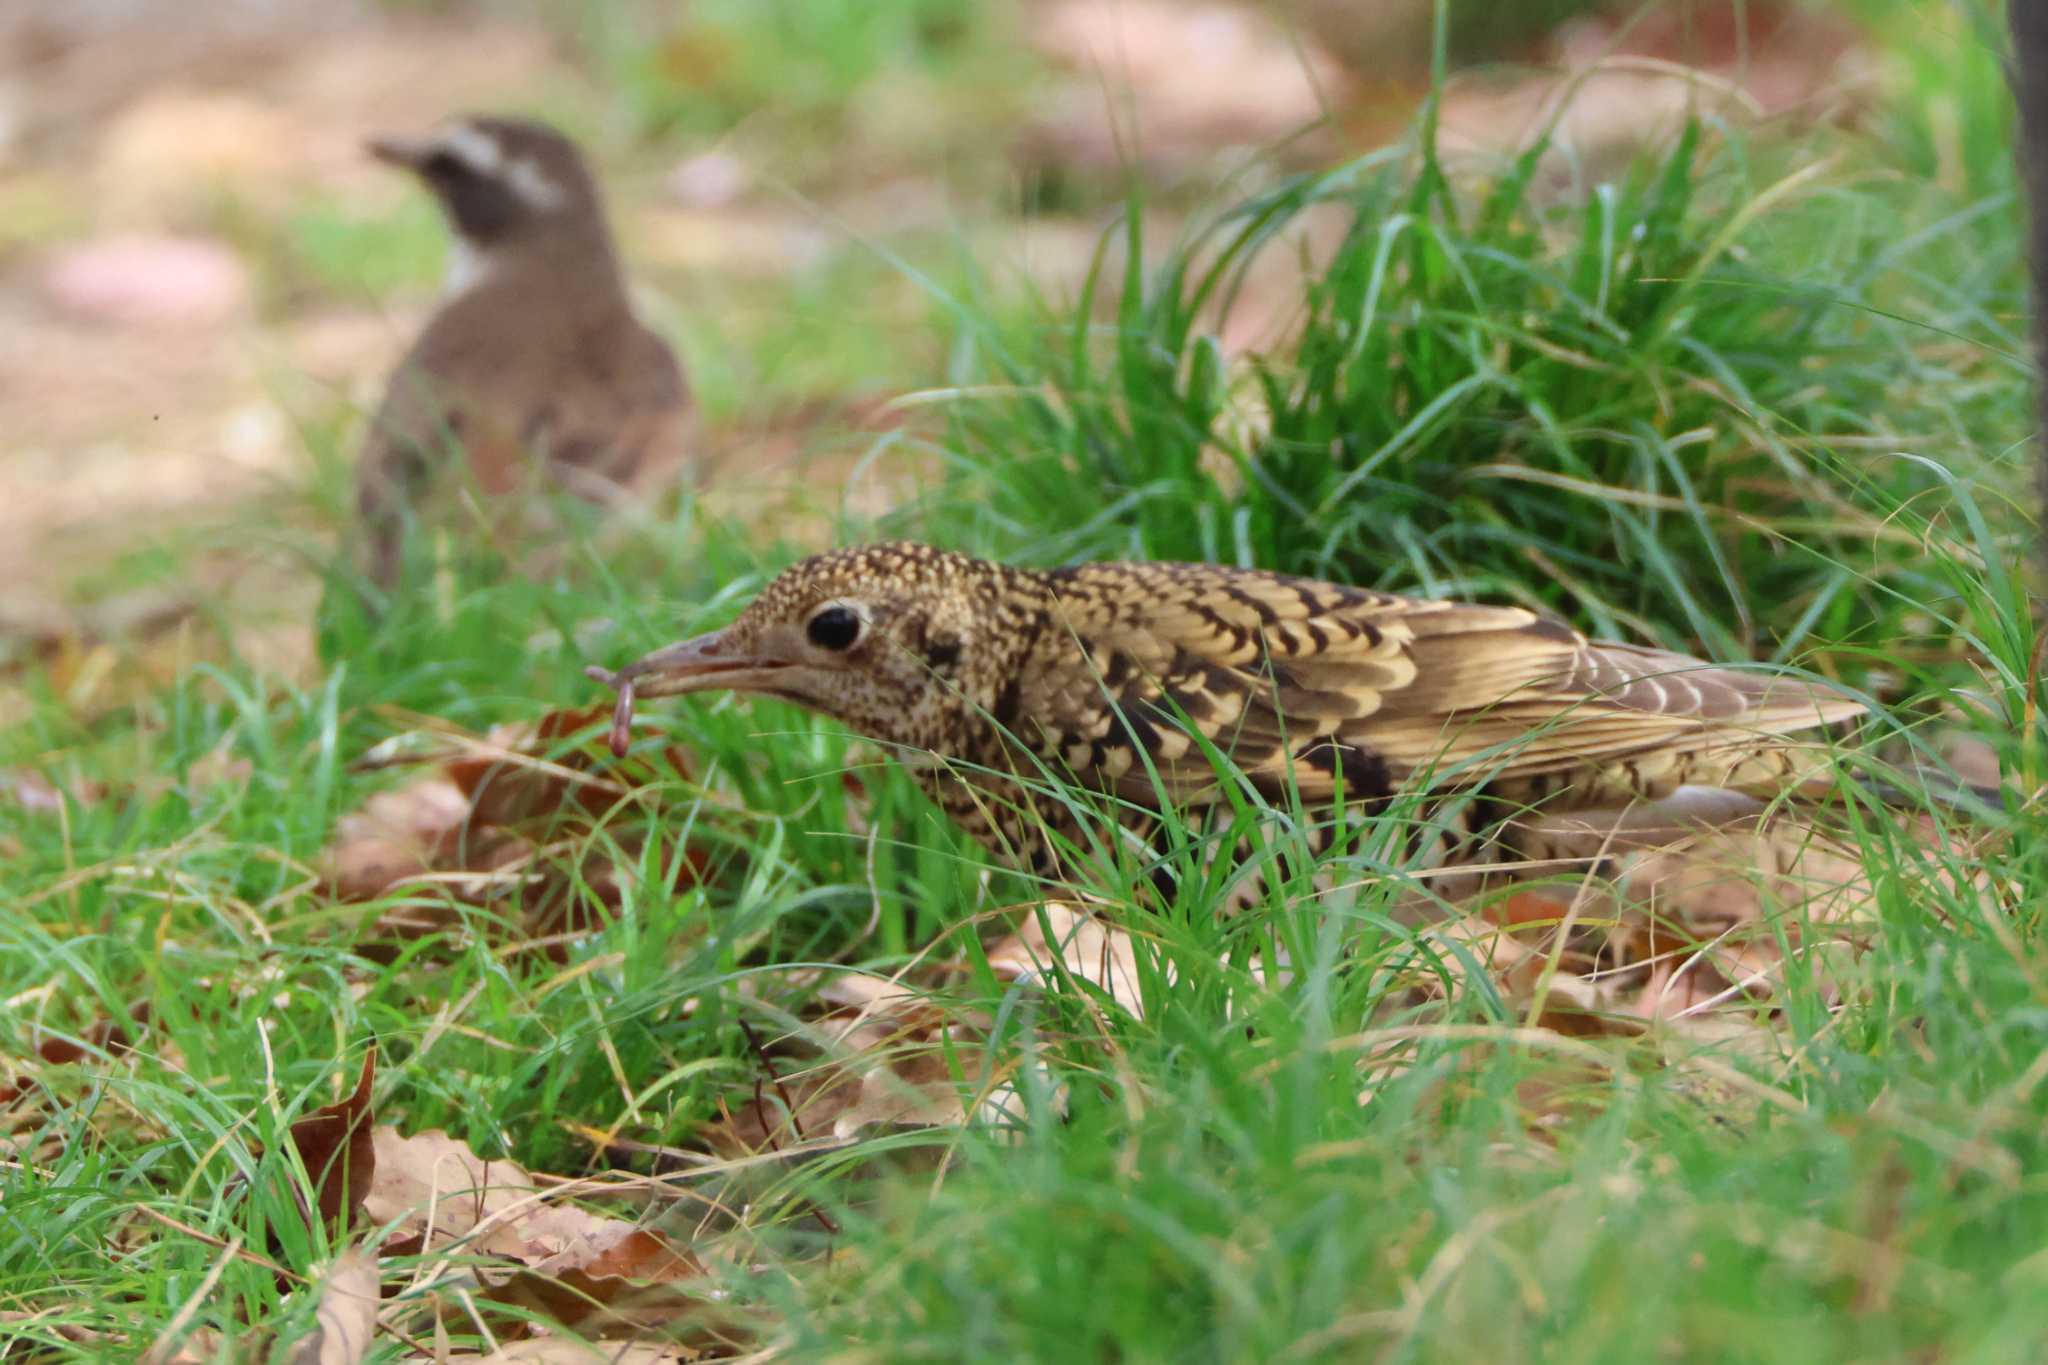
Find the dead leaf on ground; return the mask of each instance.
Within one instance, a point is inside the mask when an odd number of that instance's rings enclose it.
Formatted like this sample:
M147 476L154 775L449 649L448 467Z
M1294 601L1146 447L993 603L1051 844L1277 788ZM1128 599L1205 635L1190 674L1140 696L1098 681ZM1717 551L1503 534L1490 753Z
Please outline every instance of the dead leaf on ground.
M989 1018L930 993L921 985L853 970L826 973L794 1032L765 1042L767 1056L752 1059L759 1070L749 1094L730 1103L726 1117L701 1129L698 1137L712 1150L726 1156L750 1156L822 1138L848 1138L872 1128L954 1127L966 1121L968 1098L949 1058L978 1057ZM807 971L788 975L801 980L816 979Z
M401 883L453 867L470 871L491 866L491 843L468 839L469 800L454 783L437 774L430 774L398 788L372 795L362 808L343 817L324 860L331 891L348 902L373 899Z
M45 1309L33 1312L9 1309L0 1311L0 1340L19 1347L28 1359L40 1359L34 1352L40 1338L94 1348L94 1359L111 1359L125 1340L114 1333L61 1320L57 1316L59 1309Z
M321 1285L316 1328L293 1346L288 1365L359 1365L367 1356L374 1343L381 1301L377 1261L371 1254L353 1248L337 1255Z
M984 1076L989 1014L944 997L935 983L949 974L934 967L921 978L888 977L852 970L816 973L808 969L782 974L795 984L818 984L795 1029L770 1042L749 1091L729 1102L725 1116L699 1130L698 1138L712 1151L728 1158L749 1157L828 1139L844 1140L877 1130L960 1126L969 1122L1005 1126L1015 1121L1021 1109L1013 1067ZM1050 982L1059 971L1099 989L1133 1017L1142 1017L1138 964L1130 937L1120 927L1066 903L1050 901L1020 916L1018 929L986 952L991 969L1006 980Z
M1139 968L1131 940L1125 930L1062 902L1048 902L1023 916L1017 933L996 944L987 954L990 966L1000 974L1019 980L1053 977L1056 963L1068 974L1101 990L1134 1018L1144 1017ZM1164 979L1170 985L1174 976L1169 966Z
M541 1188L519 1162L480 1159L467 1144L437 1129L406 1138L388 1125L373 1131L377 1175L363 1203L370 1220L390 1228L386 1254L482 1261L478 1272L489 1301L533 1309L568 1327L589 1324L651 1326L669 1322L703 1301L684 1288L702 1278L703 1265L657 1232L634 1223L593 1213Z
M99 1051L113 1058L125 1057L134 1050L137 1038L148 1029L152 1012L149 1001L137 1001L130 1009L127 1025L104 1016L96 1020L73 1037L43 1032L33 1046L36 1057L46 1065L63 1065L86 1060ZM20 1098L26 1089L25 1083L18 1079L0 1083L0 1104L11 1103Z
M935 965L919 980L849 970L818 973L809 968L782 974L786 981L818 985L794 1029L766 1041L749 1091L729 1099L724 1117L699 1129L698 1140L720 1157L743 1158L875 1132L982 1124L1003 1128L1015 1122L1021 1107L1016 1090L1016 1066L1036 1063L1007 1061L990 1071L985 1043L993 1020L987 1012L946 997L934 983L955 974ZM1057 904L1048 907L1073 972L1135 1001L1135 978L1130 949L1121 932ZM1040 936L1027 928L990 955L997 972L1021 977L1043 972L1051 960Z
M375 1074L376 1050L374 1046L367 1050L356 1089L347 1097L291 1124L290 1140L315 1188L317 1213L323 1226L348 1228L376 1179L376 1153L372 1138L371 1092Z
M451 1365L684 1365L711 1358L707 1353L681 1344L620 1343L608 1341L586 1342L567 1338L551 1337L512 1343L488 1355L454 1354L447 1358Z
M1469 948L1516 1007L1539 1011L1532 1021L1567 1034L1640 1033L1651 1023L1705 1040L1771 1028L1776 998L1792 970L1814 974L1830 999L1850 988L1841 968L1861 949L1877 900L1871 874L1854 849L1797 819L1753 817L1705 828L1659 829L1651 819L1623 822L1606 835L1587 829L1607 875L1530 881L1510 875L1465 903L1466 914L1434 931Z
M689 778L689 759L676 745L614 761L601 745L609 706L551 711L532 723L500 726L481 736L450 728L411 732L380 744L357 765L359 769L428 764L421 777L375 796L343 819L322 861L331 894L346 901L373 900L411 882L442 897L438 902L397 907L380 921L381 930L403 938L444 930L459 921L464 906L513 912L530 935L582 931L617 903L644 834L637 828L606 829L620 853L615 857L594 834L614 810L627 801L652 802L665 784ZM698 849L682 850L684 885L704 876L709 861ZM565 749L565 742L583 731L587 741Z

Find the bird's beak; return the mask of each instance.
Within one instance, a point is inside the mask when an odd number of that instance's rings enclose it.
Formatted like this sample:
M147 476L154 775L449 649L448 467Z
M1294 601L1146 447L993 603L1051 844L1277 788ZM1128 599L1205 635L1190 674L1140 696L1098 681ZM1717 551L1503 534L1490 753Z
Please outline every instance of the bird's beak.
M371 156L387 164L409 170L418 170L433 150L430 140L421 137L379 136L366 140L365 147Z
M722 631L716 631L661 648L612 673L594 666L586 670L589 675L619 690L629 683L640 697L655 697L716 690L746 691L765 690L773 673L790 666L786 662L732 651Z

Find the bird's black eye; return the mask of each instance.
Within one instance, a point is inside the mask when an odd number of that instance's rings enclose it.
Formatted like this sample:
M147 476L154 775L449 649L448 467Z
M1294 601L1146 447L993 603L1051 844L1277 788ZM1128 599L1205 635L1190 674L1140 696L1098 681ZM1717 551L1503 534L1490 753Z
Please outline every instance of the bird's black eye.
M835 604L826 606L811 617L806 627L807 638L814 646L835 651L843 651L850 648L859 638L864 624L860 615L850 607Z
M441 150L431 154L421 164L422 173L432 178L452 180L466 173L469 169L466 163L449 151Z

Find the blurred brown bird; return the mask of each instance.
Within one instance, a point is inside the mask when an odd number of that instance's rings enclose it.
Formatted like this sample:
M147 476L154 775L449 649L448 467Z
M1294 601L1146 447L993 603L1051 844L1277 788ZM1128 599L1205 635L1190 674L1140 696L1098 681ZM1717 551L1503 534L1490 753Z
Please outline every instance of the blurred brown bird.
M1405 791L1479 792L1480 821L1501 822L1534 803L1584 809L1658 798L1688 784L1772 796L1823 778L1830 755L1789 735L1861 714L1863 704L1820 686L1720 668L1668 651L1598 641L1521 608L1422 600L1267 572L1185 563L1099 563L1049 571L1021 570L908 542L819 554L783 572L726 628L664 648L614 673L589 670L621 691L619 746L634 697L725 690L779 698L830 716L897 749L932 800L1006 863L1048 877L1072 876L1074 851L1090 847L1072 804L1046 785L1052 776L1119 797L1119 821L1148 842L1163 798L1191 817L1232 815L1206 742L1272 803L1284 805L1294 791L1311 812L1341 802L1371 816Z
M391 378L366 438L358 469L358 502L369 540L369 574L385 587L396 580L408 523L441 521L433 500L463 487L503 502L553 483L599 502L619 496L651 457L679 454L688 395L680 368L668 346L633 311L595 182L575 144L545 124L470 116L418 137L377 138L368 145L376 157L414 173L436 197L455 236L444 298Z

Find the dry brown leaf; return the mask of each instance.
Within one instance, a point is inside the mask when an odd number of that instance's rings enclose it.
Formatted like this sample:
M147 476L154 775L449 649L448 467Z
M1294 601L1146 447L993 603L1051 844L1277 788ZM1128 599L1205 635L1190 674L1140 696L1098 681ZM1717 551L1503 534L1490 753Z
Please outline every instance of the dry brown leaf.
M486 1273L487 1297L496 1302L526 1306L569 1326L596 1320L651 1325L670 1320L693 1301L679 1286L702 1277L702 1264L655 1232L632 1223L595 1214L545 1194L517 1161L480 1159L468 1145L438 1129L406 1138L388 1125L373 1131L377 1176L363 1203L371 1220L392 1227L387 1251L410 1255L452 1254L496 1260L507 1273Z
M76 1324L52 1320L60 1309L47 1308L39 1311L0 1310L0 1339L20 1347L28 1359L37 1359L32 1332L39 1332L49 1338L96 1348L94 1358L111 1359L124 1339L116 1334Z
M224 1358L224 1344L218 1332L200 1327L186 1334L171 1354L154 1360L147 1356L143 1357L144 1365L218 1365Z
M443 777L430 775L399 788L373 795L360 810L341 817L336 840L326 855L327 876L334 895L349 901L373 899L399 883L436 871L446 863L467 821L470 803L458 787Z
M679 746L664 746L658 764L638 754L617 761L587 745L546 761L536 761L570 736L612 719L610 704L549 712L533 723L494 727L479 750L452 757L443 764L449 777L472 801L477 821L498 825L514 825L536 819L549 820L571 804L591 815L603 815L630 791L658 782L689 779L692 770L687 756Z
M1471 951L1517 1008L1537 1011L1531 1021L1564 1033L1638 1033L1652 1020L1704 1037L1769 1028L1772 1002L1787 969L1826 972L1833 957L1857 948L1857 927L1874 909L1869 872L1851 850L1800 822L1752 815L1703 829L1699 821L1715 813L1702 809L1637 813L1607 824L1582 816L1546 827L1555 854L1571 853L1603 863L1609 877L1533 883L1509 880L1468 901L1466 915L1435 930Z
M1845 85L1863 76L1864 34L1847 14L1785 0L1695 0L1681 11L1662 6L1631 15L1593 13L1558 29L1555 45L1562 65L1579 68L1604 58L1644 58L1712 73L1739 87L1767 118L1826 100L1840 101Z
M557 1336L512 1343L488 1355L454 1354L447 1358L451 1365L685 1365L708 1358L704 1352L678 1344L619 1343L607 1341L587 1342Z
M562 740L606 722L607 707L551 711L530 724L498 726L482 737L451 730L403 735L379 745L356 766L372 768L427 763L432 768L409 783L370 798L360 810L344 817L322 861L331 893L351 902L375 899L410 881L431 884L444 898L440 904L395 908L379 927L403 938L443 930L460 921L462 905L513 910L533 935L581 931L618 901L623 871L591 836L610 811L636 793L648 793L689 774L688 757L671 745L651 759L639 753L614 761L593 741L562 752ZM704 876L709 861L699 850L685 849L686 882ZM640 833L621 830L614 836L626 860L637 857Z
M294 1345L289 1356L290 1365L356 1365L367 1357L374 1341L381 1302L377 1261L371 1254L352 1248L336 1257L322 1283L315 1330Z
M868 1128L957 1126L967 1117L962 1088L948 1060L949 1049L976 1050L989 1022L983 1014L957 1007L906 982L855 971L825 973L812 1000L819 1008L768 1056L755 1058L762 1071L748 1097L731 1104L724 1118L699 1130L699 1139L712 1150L728 1156L750 1156L822 1138L849 1138ZM808 970L790 975L803 980L818 979Z
M135 1038L126 1027L114 1020L102 1017L86 1027L75 1037L44 1035L35 1045L36 1056L47 1065L62 1065L86 1060L97 1050L114 1057L127 1056L135 1047ZM130 1008L129 1017L138 1034L148 1028L152 1011L148 1001L138 1001ZM10 1103L19 1098L25 1088L20 1081L0 1082L0 1104Z
M408 1254L437 1250L468 1238L480 1223L498 1224L507 1211L535 1200L536 1188L524 1167L510 1160L484 1161L468 1145L437 1129L405 1138L387 1124L373 1129L370 1137L376 1154L375 1177L364 1198L364 1213L373 1223L390 1226L391 1241L403 1244ZM476 1249L489 1253L498 1249L485 1244Z
M376 1050L373 1046L366 1052L357 1087L346 1099L320 1109L291 1125L290 1139L308 1176L315 1182L318 1217L325 1226L347 1228L376 1181L376 1155L372 1137L371 1092L375 1074Z
M492 1301L524 1308L569 1327L650 1329L673 1321L701 1301L680 1286L701 1279L704 1267L693 1257L680 1252L657 1233L613 1220L602 1220L607 1223L529 1269L516 1270L489 1292Z
M847 1105L832 1118L831 1135L838 1138L850 1137L869 1127L955 1127L964 1122L966 1115L959 1086L942 1052L930 1050L865 1067Z
M1130 937L1122 930L1063 902L1048 902L1023 916L1018 932L988 950L989 965L999 973L1018 980L1053 976L1056 963L1074 977L1097 987L1133 1017L1142 1018L1143 1008L1138 967ZM1169 968L1166 979L1170 983L1173 977Z

